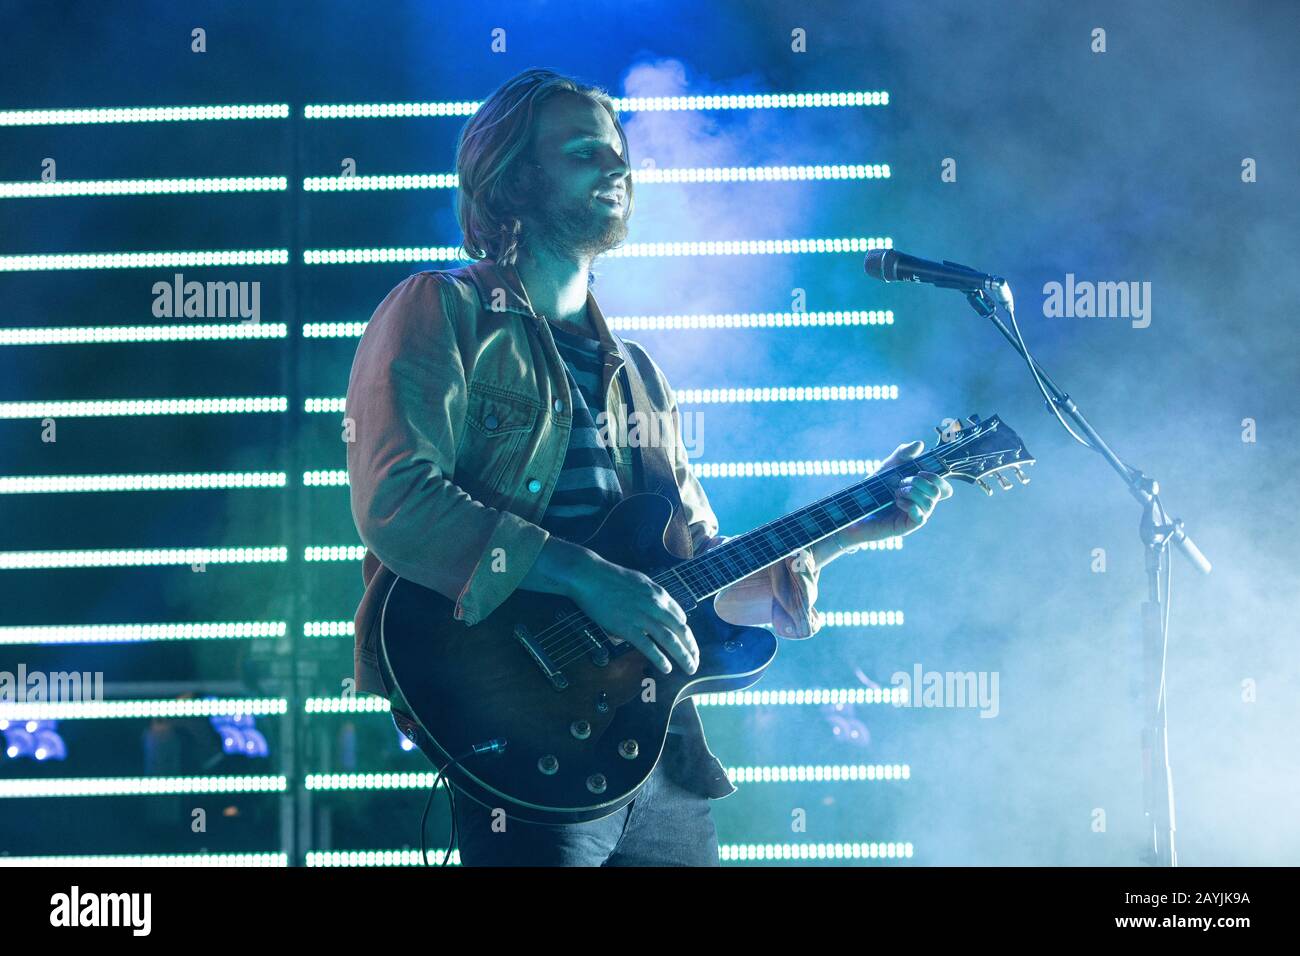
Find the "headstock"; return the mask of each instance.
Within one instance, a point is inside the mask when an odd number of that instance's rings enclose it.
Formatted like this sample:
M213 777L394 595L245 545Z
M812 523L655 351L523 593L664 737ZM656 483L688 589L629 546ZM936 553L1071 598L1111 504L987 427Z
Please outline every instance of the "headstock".
M987 494L992 495L992 488L983 479L993 476L1006 491L1013 487L1004 472L1012 472L1020 484L1028 484L1030 480L1020 469L1035 462L1018 435L995 416L982 420L975 414L964 421L949 419L936 428L941 440L931 453L942 462L945 476L978 485Z

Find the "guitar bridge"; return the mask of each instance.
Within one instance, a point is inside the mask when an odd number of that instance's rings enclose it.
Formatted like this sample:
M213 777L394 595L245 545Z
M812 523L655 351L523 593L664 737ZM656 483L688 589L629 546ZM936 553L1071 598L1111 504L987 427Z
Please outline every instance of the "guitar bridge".
M540 646L524 625L517 625L514 630L514 634L549 680L556 690L565 690L569 684L567 678Z

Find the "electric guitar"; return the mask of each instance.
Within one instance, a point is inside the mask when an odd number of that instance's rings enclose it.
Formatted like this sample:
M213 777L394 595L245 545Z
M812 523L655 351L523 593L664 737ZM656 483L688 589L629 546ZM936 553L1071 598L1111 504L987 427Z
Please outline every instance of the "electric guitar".
M893 503L899 482L923 470L992 490L984 479L994 477L1005 490L1011 487L1007 472L1028 483L1020 468L1035 463L1018 436L997 418L965 420L946 424L934 449L686 560L663 543L674 505L663 495L639 492L622 499L583 545L610 561L646 574L667 591L685 611L701 655L694 675L677 666L665 676L628 642L615 642L568 598L518 589L480 623L470 627L453 618L454 601L399 577L386 595L381 618L381 650L409 711L393 714L428 758L471 798L520 819L548 824L584 822L607 816L630 802L655 767L664 745L673 708L690 694L744 689L757 682L775 657L778 639L766 628L732 625L716 615L711 597L729 585Z

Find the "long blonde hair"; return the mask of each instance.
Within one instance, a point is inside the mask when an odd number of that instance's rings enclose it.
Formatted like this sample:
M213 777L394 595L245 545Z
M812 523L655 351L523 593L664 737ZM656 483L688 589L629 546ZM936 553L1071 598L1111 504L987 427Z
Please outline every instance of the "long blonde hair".
M459 184L456 212L464 236L463 249L473 259L489 258L507 266L515 263L524 228L519 212L528 205L527 186L521 182L519 163L531 139L539 106L556 93L567 92L586 96L607 110L622 141L624 161L628 160L627 139L610 96L600 88L585 84L548 69L530 69L513 77L495 90L465 124L457 145L456 162ZM628 176L624 220L632 215L633 185Z

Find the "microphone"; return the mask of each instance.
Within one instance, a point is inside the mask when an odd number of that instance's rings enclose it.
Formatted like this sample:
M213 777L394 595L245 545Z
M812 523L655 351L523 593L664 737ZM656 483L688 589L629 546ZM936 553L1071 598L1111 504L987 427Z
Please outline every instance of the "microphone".
M867 275L885 282L902 281L919 282L969 293L978 292L993 296L1009 310L1014 309L1007 281L999 276L985 274L951 261L934 262L889 249L871 251L866 254L864 266Z

